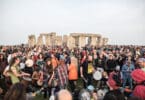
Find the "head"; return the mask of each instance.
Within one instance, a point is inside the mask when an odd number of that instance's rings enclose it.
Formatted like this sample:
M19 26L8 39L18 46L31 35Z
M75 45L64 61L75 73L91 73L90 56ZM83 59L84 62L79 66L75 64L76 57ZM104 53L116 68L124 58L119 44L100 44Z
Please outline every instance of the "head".
M88 61L92 62L93 59L91 55L88 55Z
M59 60L60 64L64 64L65 62L65 57L62 55L60 55L60 59Z
M64 89L63 89L59 91L57 95L57 100L72 100L72 96L70 92L68 90Z
M114 57L113 54L109 54L109 58L111 61Z
M115 69L115 71L119 72L120 70L120 66L118 64Z
M131 62L130 60L127 60L126 64L129 66L130 66Z
M51 58L47 58L46 61L46 65L51 65Z
M0 53L0 60L3 60L4 58L4 54L2 53Z
M12 58L12 60L10 62L10 66L14 65L14 64L18 65L20 62L20 58L16 56L17 57Z
M21 97L21 100L26 100L26 96L25 87L22 83L17 83L11 86L11 87L7 92L4 98L4 100L19 100Z
M141 67L145 67L145 58L139 58L138 61L139 66Z
M139 69L135 69L131 74L131 76L136 83L137 84L139 84L145 81L145 72L143 70Z
M14 49L12 53L12 57L16 57L18 53L18 50L16 49Z
M25 63L27 67L32 67L34 63L32 59L27 59Z
M79 100L90 100L91 98L90 93L86 90L84 89L80 91L79 96Z
M41 52L38 56L39 59L43 59L43 54Z

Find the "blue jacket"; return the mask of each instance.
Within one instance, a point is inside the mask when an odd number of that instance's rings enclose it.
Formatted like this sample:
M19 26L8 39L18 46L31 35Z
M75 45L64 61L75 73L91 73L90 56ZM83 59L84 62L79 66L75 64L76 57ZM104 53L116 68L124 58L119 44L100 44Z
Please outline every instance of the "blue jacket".
M131 63L129 67L127 64L124 64L122 68L122 70L123 78L130 77L131 77L131 73L135 68L136 67L132 64Z

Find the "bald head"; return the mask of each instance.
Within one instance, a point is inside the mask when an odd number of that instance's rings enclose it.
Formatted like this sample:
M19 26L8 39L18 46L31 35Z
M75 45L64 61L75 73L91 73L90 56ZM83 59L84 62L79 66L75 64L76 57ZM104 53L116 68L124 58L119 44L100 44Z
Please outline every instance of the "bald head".
M72 96L70 92L68 90L64 89L62 91L61 89L58 93L58 100L72 100Z

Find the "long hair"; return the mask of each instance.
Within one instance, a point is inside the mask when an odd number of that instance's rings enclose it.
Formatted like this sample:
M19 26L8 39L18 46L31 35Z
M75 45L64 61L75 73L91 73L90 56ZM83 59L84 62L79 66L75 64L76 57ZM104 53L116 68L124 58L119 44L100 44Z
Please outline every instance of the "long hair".
M26 100L26 96L25 87L22 83L15 83L17 84L12 85L10 89L11 90L8 90L4 97L4 100Z
M17 57L12 58L10 61L9 67L10 65L9 71L11 68L15 63L15 61L20 57L15 56Z
M52 75L54 69L53 68L52 63L50 58L47 58L46 61L46 70L47 70L49 75ZM47 63L49 60L51 62L49 66Z

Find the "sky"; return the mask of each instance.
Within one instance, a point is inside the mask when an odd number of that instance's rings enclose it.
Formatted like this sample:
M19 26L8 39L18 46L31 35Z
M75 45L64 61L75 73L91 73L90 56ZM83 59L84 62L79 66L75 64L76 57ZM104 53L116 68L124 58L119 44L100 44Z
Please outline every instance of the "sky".
M27 43L28 39L28 35L35 34L37 37L41 33L46 33L55 32L59 35L73 33L93 33L100 34L104 37L110 38L108 44L129 45L145 45L145 0L0 0L0 45L12 45L24 43Z

